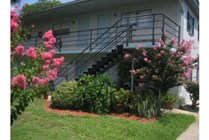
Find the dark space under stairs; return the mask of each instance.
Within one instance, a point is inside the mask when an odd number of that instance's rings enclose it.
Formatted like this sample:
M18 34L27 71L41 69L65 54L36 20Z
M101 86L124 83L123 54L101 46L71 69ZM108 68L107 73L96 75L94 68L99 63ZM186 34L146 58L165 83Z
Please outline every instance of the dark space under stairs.
M115 48L117 49L112 49L111 52L106 54L107 55L101 58L101 59L95 62L96 63L92 65L91 68L88 68L87 71L84 71L83 74L79 75L79 77L80 77L85 74L93 75L100 74L104 73L118 63L122 60L123 60L124 56L123 58L123 45L119 45ZM75 80L79 80L79 78L75 78Z

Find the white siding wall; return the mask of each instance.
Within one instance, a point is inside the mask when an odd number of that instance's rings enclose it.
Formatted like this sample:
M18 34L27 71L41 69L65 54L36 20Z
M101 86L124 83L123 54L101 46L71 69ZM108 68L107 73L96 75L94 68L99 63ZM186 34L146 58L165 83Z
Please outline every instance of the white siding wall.
M183 36L182 38L186 40L194 40L194 45L192 47L192 57L196 57L197 55L198 53L199 55L199 48L198 33L199 18L194 13L185 1L182 1L183 11L184 9L183 18L183 22L182 20L183 24L182 30L183 32ZM187 31L187 12L188 10L190 14L191 14L195 21L194 26L194 35L192 36L189 35Z
M97 23L98 17L99 15L103 15L110 14L111 16L111 25L113 24L121 18L121 14L124 13L137 11L142 10L152 9L152 13L160 13L164 14L179 25L183 25L182 30L182 38L187 39L194 39L195 41L195 47L193 47L192 56L196 56L198 52L197 30L198 23L199 21L197 18L188 6L184 1L185 0L182 1L182 5L184 13L184 17L183 15L181 19L181 6L178 2L178 0L153 0L153 1L138 3L140 4L128 5L121 7L117 7L109 9L97 11L86 13L82 13L69 17L62 18L46 21L39 23L34 23L36 26L35 30L33 30L32 34L37 35L38 31L42 31L44 32L50 29L52 29L53 25L53 24L64 23L69 23L70 25L70 31L76 31L78 28L78 22L79 18L85 17L89 17L89 29L93 29L97 28ZM186 17L186 12L188 9L195 19L195 25L194 36L192 37L189 36L186 30L186 23L187 18ZM181 92L181 95L184 95L186 98L186 102L189 102L188 94L184 91L186 90L182 88L182 89L175 90L177 89L172 90L176 92ZM114 70L116 73L117 65L113 68L113 69L108 71L107 73L112 74L113 80L118 78L114 76L117 75L112 73ZM77 49L75 46L74 48L70 48L70 50L69 51L73 49ZM113 15L117 15L116 17ZM75 21L75 23L72 22Z
M184 0L182 0L181 3L181 5L183 12L181 16L179 16L179 18L181 22L181 26L182 30L181 39L190 40L194 40L194 43L192 47L192 51L191 56L194 58L196 58L199 53L199 46L198 35L198 31L199 19L197 15L195 15L195 14L189 6ZM192 36L190 36L187 30L187 10L191 14L195 21L194 26L194 35ZM182 99L183 104L190 104L191 102L189 95L189 94L183 86L179 87L179 96L183 98L183 101ZM195 68L192 73L192 80L195 81L196 81L197 75L197 71Z
M111 26L121 18L121 14L124 13L150 9L152 10L152 13L162 13L166 15L171 19L176 22L178 22L177 15L177 1L175 0L157 0L159 1L154 0L152 1L147 2L143 2L136 4L128 5L121 7L117 7L104 10L90 12L88 13L82 13L69 17L62 18L45 21L44 21L40 23L33 23L37 26L36 27L32 32L33 35L37 35L38 33L38 31L42 31L43 33L48 30L52 28L54 24L63 23L69 23L70 27L70 31L77 31L79 18L86 17L90 18L89 19L90 24L89 25L89 29L95 29L97 28L97 24L98 16L107 14L111 15ZM75 42L73 43L75 47L67 48L70 50L74 50L78 48L76 48L76 44ZM74 37L70 37L67 39L71 38L72 39ZM114 15L116 14L117 16L115 17ZM75 23L72 22L75 21ZM73 35L76 36L76 34Z

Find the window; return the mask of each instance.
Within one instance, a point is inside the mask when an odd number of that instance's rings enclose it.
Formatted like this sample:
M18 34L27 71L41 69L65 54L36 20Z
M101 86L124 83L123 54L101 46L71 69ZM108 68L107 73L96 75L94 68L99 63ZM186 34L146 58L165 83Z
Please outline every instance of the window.
M193 36L194 34L194 19L188 11L187 12L187 30L189 34L189 35Z
M190 81L194 80L193 79L193 72L191 72L190 75Z
M198 25L198 42L199 40L199 23Z
M153 27L152 26L153 19L151 15L152 11L150 8L150 10L146 10L140 11L137 12L138 17L137 21L138 27L145 28Z
M137 24L137 27L142 28L148 27L152 27L152 20L153 22L152 16L149 15L153 12L152 11L151 9L147 10L144 10L132 12L125 13L121 13L123 14L121 15L123 19L122 20L122 25L126 25Z
M199 82L199 65L196 72L196 82Z
M63 23L65 24L57 24L53 25L53 32L55 35L64 34L68 34L70 30L70 25L67 23Z
M128 13L122 13L122 19L123 17L122 21L122 25L130 25L136 23L136 12L130 12Z

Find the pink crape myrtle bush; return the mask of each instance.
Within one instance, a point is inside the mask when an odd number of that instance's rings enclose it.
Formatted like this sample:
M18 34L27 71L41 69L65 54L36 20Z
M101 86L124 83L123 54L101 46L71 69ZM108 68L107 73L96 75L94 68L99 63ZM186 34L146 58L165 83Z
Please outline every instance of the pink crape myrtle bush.
M161 40L153 46L153 49L147 50L149 49L144 49L140 43L133 52L134 53L125 53L124 58L128 60L133 60L135 64L135 67L129 71L134 77L135 78L135 82L139 87L144 88L147 84L152 85L157 89L161 90L162 95L166 94L166 93L170 88L181 85L188 80L192 71L192 63L194 59L194 58L191 57L191 48L193 44L193 41L186 41L184 40L177 44L176 39L172 39L169 41L165 40L165 41Z
M31 46L28 48L18 42L22 42L26 41L23 34L24 28L21 24L21 17L17 13L17 8L11 11L11 68L11 124L13 124L13 121L17 119L17 117L24 109L38 92L46 93L47 88L49 87L51 82L57 77L57 73L59 68L63 63L65 57L57 58L53 58L56 52L53 48L53 45L57 42L53 34L52 30L47 31L42 37L43 41L43 46Z

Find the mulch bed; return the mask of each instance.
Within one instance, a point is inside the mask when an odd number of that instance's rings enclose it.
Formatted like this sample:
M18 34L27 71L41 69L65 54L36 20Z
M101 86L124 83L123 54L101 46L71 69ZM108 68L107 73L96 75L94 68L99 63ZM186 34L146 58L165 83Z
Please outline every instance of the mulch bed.
M51 107L51 101L45 101L44 103L44 107L47 111L59 114L65 114L75 116L98 116L97 114L85 112L78 110L73 110L65 109L67 110L61 109L56 109ZM154 122L158 119L152 118L143 118L133 115L129 113L120 113L122 114L114 113L109 113L111 114L107 114L114 117L122 118L124 119L137 121L142 122Z

